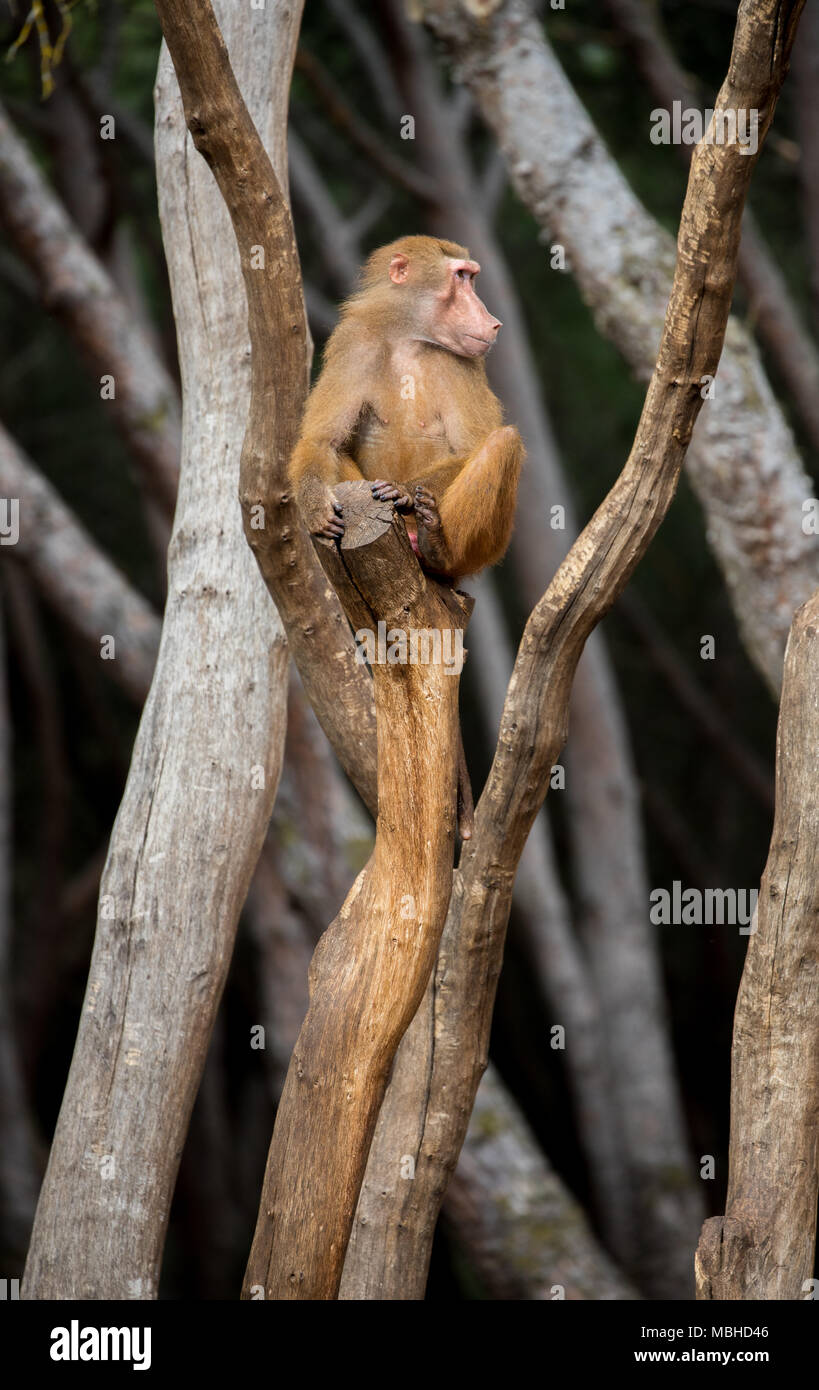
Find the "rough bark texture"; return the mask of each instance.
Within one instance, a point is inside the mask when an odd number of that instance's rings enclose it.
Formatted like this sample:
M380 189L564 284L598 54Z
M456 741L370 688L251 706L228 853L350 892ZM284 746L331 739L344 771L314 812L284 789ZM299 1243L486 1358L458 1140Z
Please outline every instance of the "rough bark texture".
M490 1297L505 1300L633 1300L640 1296L598 1246L582 1210L544 1158L519 1111L490 1064L481 1080L464 1145L443 1206L454 1243L462 1248Z
M388 1205L383 1220L388 1231L402 1231L398 1255L379 1269L378 1298L422 1297L438 1208L462 1143L480 1075L486 1066L491 1016L516 867L529 829L547 791L549 772L565 741L570 689L579 656L588 635L626 583L668 509L700 406L702 376L715 373L721 352L735 276L741 217L755 158L740 154L735 145L700 145L693 159L678 241L679 255L657 360L630 457L617 483L577 541L527 623L508 693L495 760L476 812L474 836L461 855L433 984L399 1051L394 1072L416 1088L416 1148L400 1150L417 1154L413 1193L400 1192ZM741 5L730 71L717 104L760 109L760 148L782 83L801 5L784 8L770 1ZM659 1285L664 1270L650 1267L660 1251L647 1251L647 1273ZM400 1113L412 1111L405 1098Z
M210 166L230 214L239 251L247 298L252 378L250 409L242 455L239 491L246 537L276 604L309 699L344 768L373 813L376 807L376 743L372 691L365 669L355 662L354 646L344 614L316 559L287 480L287 466L296 441L308 380L308 340L297 249L283 179L277 175L242 98L209 0L157 0L157 8L179 81L186 119L197 149ZM283 170L285 127L281 126L277 164ZM273 428L276 417L287 417L287 430ZM272 331L277 333L277 352L270 352Z
M750 318L757 335L771 353L787 389L793 399L814 450L819 448L819 350L811 339L791 299L786 280L767 247L749 209L745 215L738 265L738 281L747 293ZM675 100L688 110L703 107L695 83L679 64L663 31L657 7L648 0L606 0L616 23L627 39L642 78L658 105L670 111ZM794 79L798 78L799 54L806 47L808 19L807 15L794 54ZM692 146L680 145L677 153L689 159ZM799 113L802 103L797 99L796 109ZM819 70L813 81L819 84Z
M673 266L673 243L635 198L568 82L526 0L505 0L481 18L458 0L419 0L418 12L453 53L458 77L468 86L505 153L517 191L554 243L564 244L572 272L601 332L615 343L640 378L649 377L660 335ZM812 593L819 578L819 541L802 532L802 503L813 491L748 333L733 319L728 327L715 398L704 412L688 457L688 473L705 511L708 536L722 569L748 651L773 691L779 690L784 647L793 612ZM783 28L790 22L791 4L778 10Z
M33 272L46 307L64 322L96 376L113 375L116 394L108 403L120 431L151 486L169 514L175 505L179 463L180 427L177 390L118 290L72 223L5 114L0 107L0 219L16 249Z
M630 1080L615 1076L600 997L590 968L574 929L571 909L560 879L547 813L544 807L527 840L515 878L514 907L525 931L530 955L552 1021L566 1027L565 1066L595 1197L595 1210L609 1247L624 1264L633 1258L636 1220L624 1146L622 1092L639 1086L634 1058L629 1059ZM501 721L506 692L514 661L498 603L487 578L478 599L470 633L474 656L473 669L491 713L489 736L494 737ZM611 763L619 761L615 752L602 757L603 786L619 780L611 777ZM575 679L570 723L574 734L574 699L579 681ZM604 750L607 746L606 724L600 734ZM497 691L487 689L490 682L497 685Z
M816 773L819 738L819 591L796 613L788 645L777 737L776 807L769 855L761 883L755 932L750 938L735 1014L732 1059L730 1159L726 1215L706 1221L697 1254L697 1295L702 1300L794 1300L811 1296L819 1186L819 790Z
M690 1269L679 1253L693 1244L703 1216L701 1197L689 1172L684 1124L668 1033L658 953L647 918L648 878L637 788L625 720L602 638L596 633L581 660L573 688L567 798L574 873L579 886L583 928L605 1022L606 1061L611 1063L611 1097L618 1114L628 1188L606 1218L615 1251L622 1260L631 1259L625 1232L652 1251L650 1264L662 1269L662 1292L670 1295L669 1270L675 1268L680 1292L690 1284ZM436 229L453 226L482 264L482 293L504 323L503 349L489 361L494 383L525 438L531 463L524 472L511 558L524 596L532 607L542 591L543 576L554 571L566 552L565 535L549 526L549 507L559 501L566 509L567 534L577 534L575 511L550 428L539 406L539 388L527 344L522 311L491 231L476 205L453 141L436 140L432 127L441 129L443 113L435 108L434 84L416 79L414 92L420 133L428 126L423 149L429 149L428 164L438 171L441 202Z
M690 1270L674 1253L694 1245L704 1214L699 1193L682 1177L688 1166L685 1132L670 1046L656 941L648 923L648 880L637 787L626 724L601 634L595 634L583 655L573 686L570 749L573 767L566 789L575 876L592 953L601 961L588 1003L596 1014L595 985L605 1019L607 1046L600 1047L586 1007L585 1026L572 1029L572 1068L581 1087L613 1059L606 1095L623 1137L617 1156L600 1094L588 1111L595 1116L596 1153L586 1147L592 1169L606 1182L607 1196L598 1187L600 1218L618 1258L627 1262L634 1252L628 1238L658 1251L666 1244L665 1271L676 1256L680 1289L689 1286ZM522 305L473 176L465 139L419 27L406 21L401 0L381 0L388 21L389 61L398 73L406 110L416 112L417 158L429 176L432 192L428 216L431 231L463 242L481 264L480 293L504 324L500 346L489 358L490 380L527 445L528 463L521 476L515 531L509 556L526 609L533 608L579 527L571 494L542 398L541 382L532 357ZM531 891L533 866L542 874L549 851L541 829L529 845L519 884L531 903L544 897ZM345 1278L372 1279L371 1272L353 1276L352 1266L370 1263L364 1247L380 1240L373 1212L348 1259ZM381 1127L370 1158L367 1188L379 1193L388 1177L377 1167L382 1135ZM553 998L565 987L568 956L555 945L546 954L560 977ZM498 664L497 646L487 641L477 663L481 679ZM550 508L557 502L565 508L566 531L555 531L550 524ZM487 616L479 609L472 632L478 643ZM556 907L545 930L558 931L559 911ZM626 1184L614 1185L617 1167ZM657 1179L645 1182L651 1168Z
M270 814L283 744L287 657L282 630L242 535L236 485L250 390L246 317L234 241L219 193L187 137L176 85L166 53L161 60L157 91L157 139L160 206L177 318L184 391L184 447L178 507L169 556L168 599L156 672L144 712L103 876L98 926L79 1034L35 1223L22 1294L30 1298L154 1298L179 1157L229 961L236 923ZM295 7L277 16L223 6L235 63L262 128L277 131L276 156L282 160L289 69L300 15ZM303 361L287 401L287 357L280 356L280 396L270 403L270 431L292 437L304 371ZM286 337L287 325L273 322L271 334Z
M418 1007L434 962L452 886L458 742L458 676L440 660L390 665L378 660L373 666L378 736L378 818L374 851L317 948L310 969L310 1006L293 1054L276 1119L243 1298L324 1299L335 1297L375 1122L397 1046ZM340 547L320 542L322 559L354 629L415 632L463 632L472 601L422 576L403 524L390 505L375 502L367 483L341 484L336 494L344 499L346 531Z
M681 1299L690 1293L690 1252L705 1210L688 1146L671 1045L658 943L648 918L649 884L638 785L633 772L624 713L618 702L613 675L602 650L589 646L574 684L570 718L570 735L563 759L572 795L567 801L573 877L578 886L580 933L600 1006L614 1101L618 1112L629 1179L629 1205L633 1250L620 1256L633 1276L649 1296ZM610 825L625 820L631 833L612 835ZM600 706L608 711L604 721L592 717Z
M52 486L0 424L0 495L20 500L20 537L13 554L24 563L45 599L72 631L100 652L100 639L105 635L114 637L114 658L105 665L115 680L140 704L145 698L151 681L159 641L160 621L153 609L98 547Z
M561 1285L568 1299L631 1299L637 1295L597 1242L580 1207L552 1169L499 1076L490 1065L481 1084L460 1161L447 1196L446 1212L451 1219L450 1236L479 1275L487 1296L498 1299L551 1299L554 1284ZM286 893L281 871L291 874L290 855L281 853L274 837L269 836L260 858L246 907L259 954L266 1029L265 1055L274 1099L278 1102L290 1058L308 1005L307 974L313 936L296 884ZM312 753L304 765L291 741L291 717L282 779L274 811L274 821L279 817L287 771L310 773ZM350 1259L346 1260L340 1298L359 1297L355 1292L345 1293ZM412 1186L409 1175L401 1177L394 1166L388 1179ZM344 795L348 785L335 770L336 794Z

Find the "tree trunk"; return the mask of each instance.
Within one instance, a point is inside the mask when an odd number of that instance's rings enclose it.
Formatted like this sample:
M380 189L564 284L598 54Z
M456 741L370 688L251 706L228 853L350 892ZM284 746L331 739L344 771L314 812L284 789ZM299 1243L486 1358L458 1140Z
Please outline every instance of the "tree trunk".
M754 932L751 936L736 1007L732 1059L729 1175L726 1214L705 1222L697 1256L697 1295L701 1300L792 1300L811 1297L819 1184L819 806L816 772L819 738L819 591L795 615L787 650L777 737L776 807L770 849L761 884Z
M414 1089L419 1140L413 1191L397 1193L384 1220L402 1231L399 1257L380 1268L380 1298L421 1297L438 1210L463 1140L480 1073L486 1065L494 994L500 969L514 875L526 837L548 787L549 772L565 741L572 680L584 642L625 585L667 511L700 408L702 378L717 372L735 278L742 212L755 160L734 145L700 145L693 158L679 236L679 255L656 364L629 459L615 485L575 544L527 623L507 697L495 759L476 812L474 836L461 854L434 982L402 1045L395 1069ZM717 108L760 110L760 149L775 109L802 5L793 5L784 20L776 0L749 1L740 7L730 70L717 99ZM452 39L468 21L448 3L426 4ZM404 1098L400 1110L409 1114L413 1105Z
M397 1047L420 1002L436 956L452 883L457 777L459 669L447 669L443 645L440 657L386 664L384 657L373 660L378 737L378 818L374 851L314 953L310 974L310 1006L291 1060L271 1143L259 1215L243 1291L243 1298L324 1299L336 1297L345 1253L375 1123ZM471 600L422 576L403 524L390 505L375 502L367 483L340 484L336 494L344 497L346 531L340 547L319 542L323 562L355 630L393 632L461 637L472 608Z
M166 52L161 58L157 94L157 141L160 205L178 327L184 392L183 454L179 497L169 557L168 598L159 656L103 875L97 933L77 1043L37 1213L23 1288L25 1298L155 1298L167 1219L180 1155L232 949L236 924L265 831L278 779L285 723L287 658L281 626L244 539L236 489L250 390L246 309L233 233L219 193L186 133L176 84ZM277 158L283 159L289 67L298 30L299 8L242 13L222 4L233 59L262 130L274 130ZM296 400L302 382L290 383Z
M481 1080L464 1145L444 1203L444 1217L454 1242L463 1249L491 1298L507 1300L633 1300L640 1297L595 1240L584 1213L536 1145L524 1119L490 1064Z
M6 652L4 611L0 603L0 1134L0 1252L6 1277L20 1277L34 1215L39 1175L39 1153L22 1070L12 1005L11 962L11 860L12 840L10 822L11 790L11 732L6 677Z

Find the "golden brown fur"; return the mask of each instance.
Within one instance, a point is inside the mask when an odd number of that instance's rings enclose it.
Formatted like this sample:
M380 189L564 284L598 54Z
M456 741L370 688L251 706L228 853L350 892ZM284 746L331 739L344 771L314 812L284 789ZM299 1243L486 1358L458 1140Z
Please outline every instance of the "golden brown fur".
M310 529L327 535L328 494L314 485L318 478L328 487L343 479L388 480L417 503L415 518L406 498L410 535L417 523L419 552L429 568L458 578L499 560L510 538L523 447L516 429L502 427L502 409L487 383L483 355L461 355L461 351L480 352L484 334L493 340L498 326L472 291L473 264L462 246L425 237L408 237L375 251L362 270L359 290L343 305L340 321L326 345L322 371L307 401L300 439L291 459L290 474ZM433 545L437 503L441 532Z

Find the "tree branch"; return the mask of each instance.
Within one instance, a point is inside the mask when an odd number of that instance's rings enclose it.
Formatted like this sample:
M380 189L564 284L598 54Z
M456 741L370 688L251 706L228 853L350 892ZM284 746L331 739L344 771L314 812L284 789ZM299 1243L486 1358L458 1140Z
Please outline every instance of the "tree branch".
M167 52L162 55L157 81L157 163L160 209L177 321L184 383L185 447L168 567L168 594L160 648L104 870L94 947L77 1041L35 1221L22 1290L24 1298L155 1298L166 1227L180 1154L230 959L239 915L267 826L278 780L286 715L287 655L283 632L244 539L234 492L249 396L247 323L238 262L227 216L214 183L189 143ZM240 74L253 87L255 111L277 131L276 149L284 150L287 89L299 15L298 7L244 14L226 3L223 12ZM297 403L305 372L303 360L293 381L280 374L269 420L270 433L288 429L289 390ZM288 326L273 320L273 357L283 363L274 341Z
M454 0L428 0L420 6L425 20L446 45L505 153L517 192L552 241L564 245L579 287L601 332L614 341L640 379L650 375L663 322L673 264L673 243L635 198L568 82L526 0L502 0L486 21L474 22ZM715 397L703 414L688 457L688 474L705 510L709 539L719 560L748 652L773 691L779 691L784 647L793 612L813 591L819 578L819 540L802 531L802 502L814 494L797 455L791 433L775 401L752 340L736 321L731 319ZM794 12L790 2L783 12L783 23Z
M157 8L179 83L187 123L195 145L212 170L233 223L246 289L251 350L251 404L242 452L239 491L246 537L278 610L310 701L342 764L371 810L376 807L375 728L372 694L364 668L355 664L353 643L344 614L318 566L287 479L287 466L297 439L308 382L308 340L298 257L287 198L241 95L210 1L157 0ZM279 168L285 168L285 149L280 150Z
M54 489L0 423L0 496L18 499L20 506L20 536L14 552L24 563L45 599L71 630L89 644L99 657L102 636L114 637L114 659L106 663L111 675L138 704L143 703L149 689L159 642L160 622L154 611L96 545Z
M110 279L78 233L0 107L0 218L17 250L35 276L46 307L64 323L97 377L113 376L115 393L107 402L124 439L149 484L170 515L175 505L179 465L180 423L177 390Z
M787 651L777 738L776 808L769 854L760 888L755 932L751 935L736 1008L732 1057L730 1159L726 1215L705 1222L697 1254L697 1297L702 1300L796 1300L810 1296L814 1259L819 1169L816 1128L819 1094L819 794L816 776L816 751L819 744L819 590L795 616Z
M509 689L494 761L476 812L474 834L462 852L441 945L431 1015L420 1010L400 1049L414 1059L415 1092L425 1117L412 1194L391 1204L390 1221L403 1222L400 1266L388 1271L386 1297L422 1297L438 1210L465 1133L480 1074L486 1065L491 1017L516 867L527 835L548 788L549 773L566 739L571 682L586 638L626 584L670 505L701 402L701 376L717 372L736 270L742 211L756 157L741 154L735 144L698 146L692 163L678 240L679 254L659 351L631 454L617 482L577 541L527 623ZM775 0L744 0L740 7L730 70L717 100L718 108L759 109L761 147L787 67L801 3L784 8ZM449 38L498 41L495 16L479 25L445 0L429 0L424 11ZM518 31L505 37L512 46L539 42L533 26L524 43ZM517 52L517 83L526 69L527 52ZM506 5L500 24L509 22Z
M253 1298L260 1289L268 1299L326 1299L335 1297L374 1127L396 1049L420 1002L436 956L452 883L458 744L458 671L447 669L440 653L437 659L373 665L379 741L378 776L379 813L373 854L317 947L310 970L310 1006L293 1054L274 1127L256 1230L244 1282L243 1298ZM466 626L473 602L422 575L402 522L389 504L376 503L366 482L339 485L344 500L346 528L341 546L318 542L322 560L353 627L376 635L383 621L386 632L460 634Z
M738 264L738 279L747 292L751 319L758 335L772 354L798 410L814 449L819 450L819 353L797 314L784 277L772 257L750 211L746 210ZM607 0L615 21L627 39L641 74L657 102L670 112L676 99L686 109L697 109L700 105L696 88L679 64L661 28L656 7L645 0ZM691 146L680 143L677 150L686 159L690 158ZM808 35L804 28L795 55L805 46Z
M394 184L423 202L433 200L435 192L434 185L410 164L392 154L385 143L384 134L373 131L348 104L319 60L303 47L297 51L296 67L309 81L331 121L367 158L372 165Z

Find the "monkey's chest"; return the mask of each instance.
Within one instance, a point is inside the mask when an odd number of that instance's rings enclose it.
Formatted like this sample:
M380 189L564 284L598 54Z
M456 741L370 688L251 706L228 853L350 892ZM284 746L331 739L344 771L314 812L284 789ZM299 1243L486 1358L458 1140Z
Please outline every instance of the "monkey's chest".
M433 409L415 408L415 402L401 402L377 409L371 407L362 415L352 441L351 454L366 478L387 477L398 481L454 452L440 413Z

